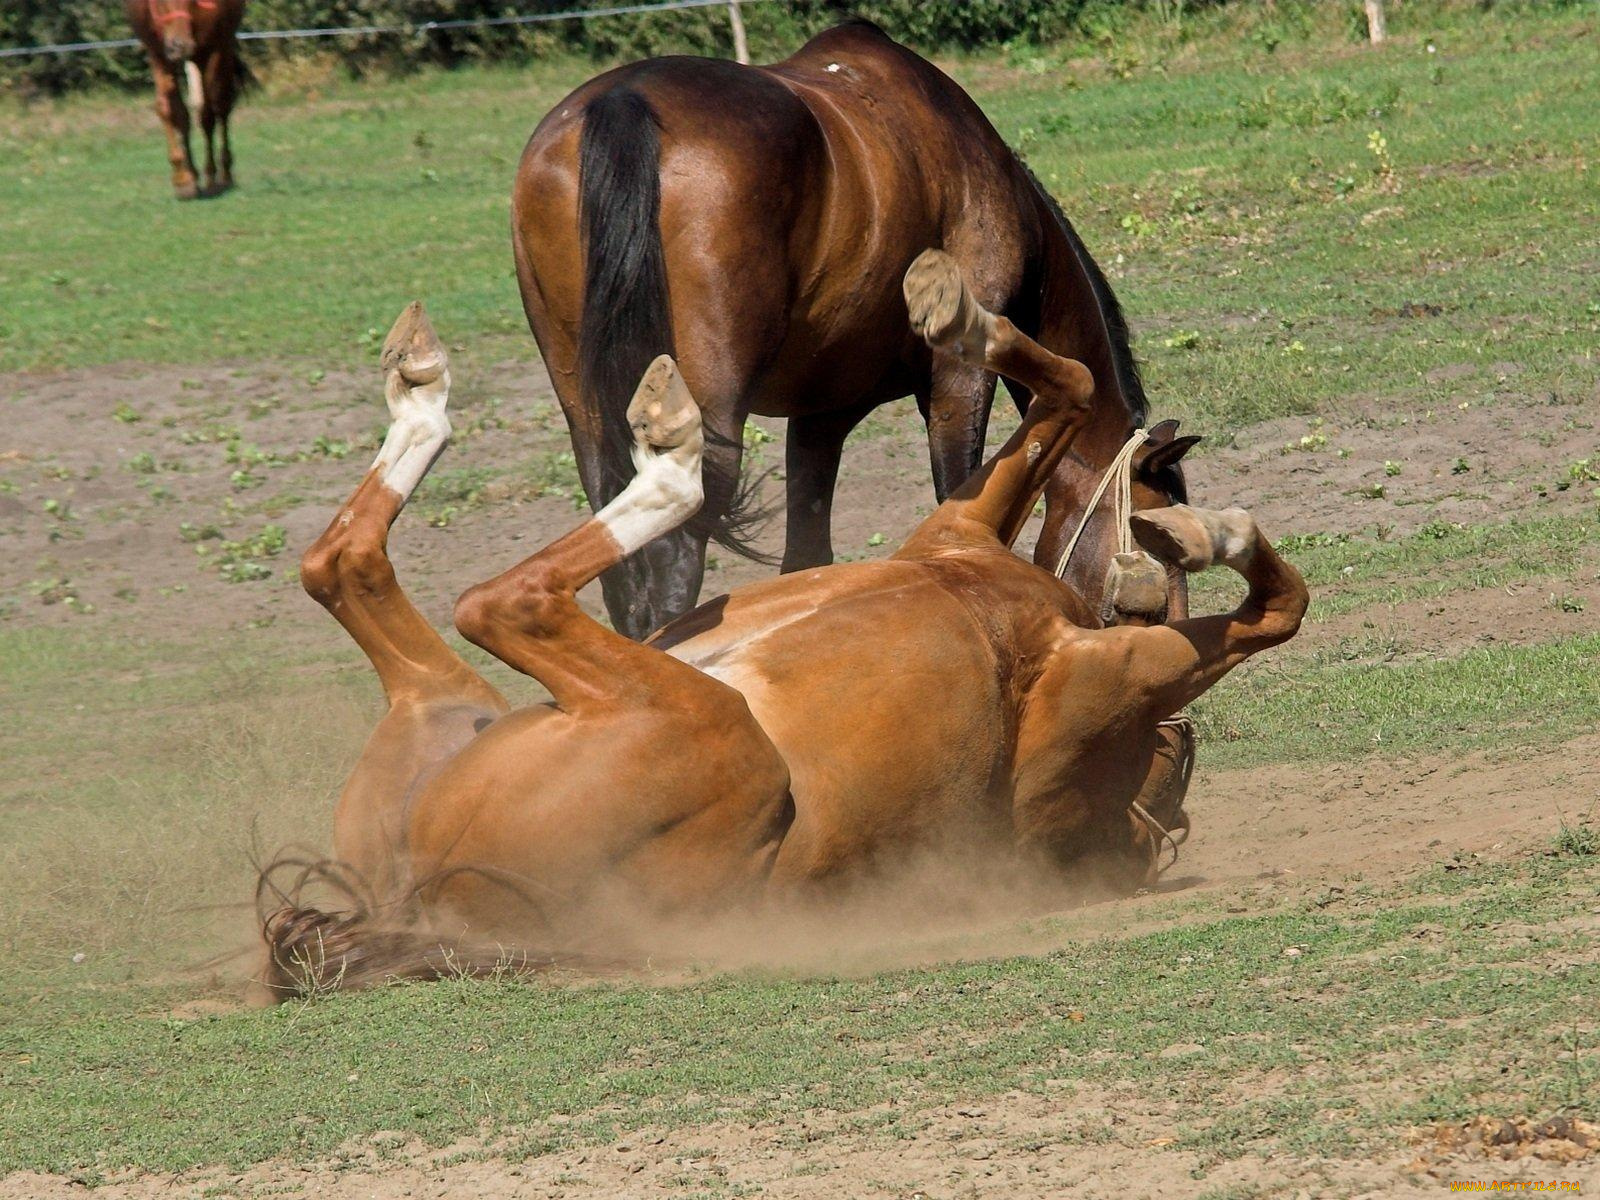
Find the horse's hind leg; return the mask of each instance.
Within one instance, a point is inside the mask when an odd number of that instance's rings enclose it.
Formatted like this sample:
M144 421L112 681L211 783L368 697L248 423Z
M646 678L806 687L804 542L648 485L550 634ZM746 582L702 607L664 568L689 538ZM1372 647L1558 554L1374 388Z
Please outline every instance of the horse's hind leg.
M231 158L227 137L227 115L233 104L234 75L231 50L225 46L212 49L199 73L199 89L202 99L200 117L206 148L203 180L205 195L215 195L231 187ZM221 143L220 170L218 151L219 135Z
M967 286L954 259L941 251L926 251L908 269L904 286L912 327L937 351L1020 382L1034 394L1021 424L1005 445L927 520L900 553L921 553L954 540L1014 542L1053 470L1089 417L1094 382L1087 368L1075 360L1055 355L1018 330L1010 320L984 310Z
M651 363L628 409L636 474L621 492L588 521L498 577L468 590L456 604L456 624L463 636L546 686L560 709L576 714L634 697L659 683L682 680L701 687L712 681L698 671L602 626L582 611L575 598L580 589L657 538L676 530L701 507L703 496L700 473L703 439L700 411L669 357L663 355Z
M789 775L785 762L754 718L740 692L651 645L637 643L590 618L576 602L576 591L652 540L682 525L700 506L701 412L669 357L660 356L649 367L628 409L636 473L619 495L579 527L498 577L467 591L456 605L456 623L463 636L548 687L560 713L544 719L533 751L511 725L479 747L478 777L529 781L524 789L512 784L514 820L503 795L484 801L482 812L450 803L419 816L418 853L433 845L438 866L497 863L523 870L547 851L495 832L515 822L533 822L525 797L537 789L541 813L574 813L560 836L559 857L568 864L628 859L655 879L661 894L700 895L717 892L730 873L760 876L787 824ZM552 735L572 749L561 777L539 758ZM462 883L450 903L471 907Z
M414 607L398 583L387 552L388 530L445 444L451 431L445 412L450 382L445 354L419 304L403 312L385 343L382 359L392 423L371 470L301 561L301 583L339 622L368 656L390 703L344 791L335 818L334 845L338 857L355 865L379 893L387 889L401 844L405 801L419 778L457 750L508 707L500 695L450 649Z

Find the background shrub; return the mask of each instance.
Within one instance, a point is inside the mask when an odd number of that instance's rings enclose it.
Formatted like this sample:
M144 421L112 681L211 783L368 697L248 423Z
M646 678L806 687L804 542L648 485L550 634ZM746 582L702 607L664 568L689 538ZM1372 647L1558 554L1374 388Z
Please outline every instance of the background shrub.
M744 8L753 53L758 59L780 57L808 36L852 14L872 19L894 36L925 52L1046 41L1075 36L1106 43L1130 15L1179 22L1201 9L1261 4L1261 0L767 0ZM666 53L732 55L728 11L719 5L657 14L633 14L533 25L246 43L245 57L260 69L282 59L332 57L352 74L479 61L523 62L559 54L577 54L599 59L635 58ZM620 0L249 0L244 27L259 30L338 26L399 25L615 6ZM123 6L115 0L0 0L0 47L125 38L130 35ZM0 59L0 90L55 94L91 85L142 85L148 74L138 49ZM1334 1L1350 9L1352 36L1361 36L1360 0L1277 0L1277 19L1291 22L1297 12ZM1587 0L1439 0L1438 7L1572 7Z

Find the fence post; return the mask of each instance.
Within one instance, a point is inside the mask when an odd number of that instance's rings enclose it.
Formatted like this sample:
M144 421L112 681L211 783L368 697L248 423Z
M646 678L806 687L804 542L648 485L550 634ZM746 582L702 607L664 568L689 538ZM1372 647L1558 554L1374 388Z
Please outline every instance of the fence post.
M1375 45L1384 42L1386 38L1386 27L1383 0L1365 0L1365 9L1368 25L1370 43Z
M740 6L740 0L728 0L729 14L734 46L735 57L737 62L744 65L750 65L750 57L745 27Z

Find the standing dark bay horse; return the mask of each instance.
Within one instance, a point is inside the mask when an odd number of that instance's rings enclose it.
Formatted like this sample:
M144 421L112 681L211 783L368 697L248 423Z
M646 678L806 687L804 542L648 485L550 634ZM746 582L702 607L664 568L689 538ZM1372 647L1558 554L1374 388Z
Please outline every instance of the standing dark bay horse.
M234 186L229 121L243 75L235 39L242 19L244 0L125 0L128 17L149 58L156 88L156 109L166 133L175 195L181 200L216 194ZM190 108L198 117L207 143L203 182L198 176L190 145ZM220 168L216 144L220 125Z
M615 628L638 639L693 606L700 589L707 535L740 545L744 511L738 481L742 427L748 414L788 418L786 572L831 562L830 509L844 438L874 406L914 394L927 421L936 496L944 501L980 462L996 377L979 363L933 355L908 329L900 279L915 256L929 245L946 249L965 266L979 301L1054 352L1084 362L1096 381L1091 418L1051 482L1036 560L1054 567L1100 476L1086 464L1106 463L1148 416L1121 312L1107 282L1058 207L965 93L940 71L866 22L851 22L817 36L787 61L765 68L683 56L646 61L610 71L577 89L540 122L521 159L513 195L513 243L524 306L569 423L582 481L596 509L615 498L632 475L625 411L635 383L657 354L672 353L704 413L706 437L704 514L608 572L602 583ZM1166 421L1135 454L1135 476L1182 499L1177 461L1191 442ZM1083 559L1104 563L1113 522L1098 513L1083 534ZM1080 591L1101 586L1075 558L1065 576ZM1174 577L1174 613L1183 615L1182 580Z

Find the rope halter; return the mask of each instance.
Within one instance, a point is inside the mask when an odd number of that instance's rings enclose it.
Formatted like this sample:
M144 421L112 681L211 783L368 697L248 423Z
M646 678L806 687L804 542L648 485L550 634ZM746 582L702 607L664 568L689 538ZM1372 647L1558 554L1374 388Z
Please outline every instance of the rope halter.
M1114 519L1119 553L1131 553L1134 545L1131 530L1132 503L1131 490L1132 463L1135 453L1150 438L1147 430L1137 427L1115 456L1095 489L1071 538L1062 552L1054 571L1057 578L1062 578L1090 520L1108 491L1115 484L1113 495ZM1156 819L1136 797L1130 804L1130 812L1146 827L1152 844L1153 864L1158 877L1177 863L1180 845L1187 839L1187 828L1173 832ZM1157 722L1158 726L1180 730L1180 745L1186 745L1191 755L1195 739L1195 727L1191 718L1182 714ZM1186 776L1180 786L1187 790ZM1182 807L1181 795L1177 806Z
M1070 561L1087 526L1107 491L1115 480L1116 488L1113 499L1115 521L1119 553L1130 553L1133 547L1130 523L1132 513L1131 482L1132 461L1135 453L1149 438L1148 430L1137 428L1119 450L1099 482L1071 538L1064 549L1054 570L1056 578L1063 578Z

